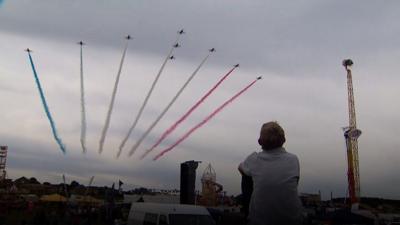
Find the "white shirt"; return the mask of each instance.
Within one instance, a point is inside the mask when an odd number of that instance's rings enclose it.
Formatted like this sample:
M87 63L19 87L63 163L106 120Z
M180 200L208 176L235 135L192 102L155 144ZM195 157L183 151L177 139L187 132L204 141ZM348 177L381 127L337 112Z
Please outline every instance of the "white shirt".
M282 147L274 149L260 152L255 152L248 156L245 161L240 164L241 170L247 175L252 177L253 181L253 191L250 202L249 213L249 224L254 225L281 225L300 224L301 214L301 203L299 199L297 189L300 171L298 159L296 155L289 153Z

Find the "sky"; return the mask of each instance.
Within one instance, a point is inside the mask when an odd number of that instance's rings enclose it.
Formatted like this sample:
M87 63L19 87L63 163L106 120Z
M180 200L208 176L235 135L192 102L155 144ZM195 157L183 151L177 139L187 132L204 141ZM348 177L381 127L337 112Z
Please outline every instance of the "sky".
M60 1L0 0L0 97L1 109L0 144L9 146L7 165L9 178L36 176L39 181L60 182L64 173L68 181L76 180L84 184L94 175L94 185L103 186L122 180L126 189L140 186L165 189L179 188L179 163L189 160L202 161L197 171L198 179L209 162L217 172L217 180L229 194L240 194L240 176L237 170L238 164L254 151L260 151L257 141L260 128L264 122L278 121L286 132L286 150L299 156L301 168L299 192L316 193L320 190L326 199L332 190L334 196L345 196L347 187L345 146L342 129L348 124L346 73L341 63L343 59L350 58L354 61L353 79L358 128L363 132L359 140L361 195L400 199L398 188L400 184L400 146L398 138L400 118L398 64L400 58L398 1L378 1L310 0L291 1L191 0L135 0L131 1L81 0ZM157 161L152 161L150 156L140 161L139 156L175 121L227 72L237 62L241 66L171 135L162 143L157 152L170 145L217 107L258 76L264 78L176 148ZM179 43L183 46L175 50L175 60L168 62L137 126L127 144L129 149L154 120L212 47L217 49L168 112L131 158L126 148L118 160L115 156L119 145L134 119L156 74L181 28L187 31ZM26 52L27 47L33 49L32 55L52 114L59 133L67 147L67 154L62 154L54 140L38 94ZM113 112L103 154L98 154L98 144L125 42L124 37L129 34L135 38L130 41ZM79 46L75 43L84 40L84 73L87 109L87 154L83 154L80 145L80 115Z

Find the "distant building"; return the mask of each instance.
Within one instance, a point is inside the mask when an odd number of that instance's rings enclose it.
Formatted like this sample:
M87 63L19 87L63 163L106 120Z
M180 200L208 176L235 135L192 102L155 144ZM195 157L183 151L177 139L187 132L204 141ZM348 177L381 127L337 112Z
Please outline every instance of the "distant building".
M300 196L301 201L304 207L305 206L317 206L321 205L321 195L319 194L313 194L305 193L301 193Z

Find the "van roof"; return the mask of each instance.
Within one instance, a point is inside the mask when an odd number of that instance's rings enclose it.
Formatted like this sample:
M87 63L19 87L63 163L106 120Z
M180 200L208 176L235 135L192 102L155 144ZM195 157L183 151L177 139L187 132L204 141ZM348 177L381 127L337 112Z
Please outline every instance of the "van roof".
M209 215L208 211L205 207L201 206L192 205L178 204L170 204L150 203L132 203L131 210L132 211L137 211L161 214L186 214L205 215Z

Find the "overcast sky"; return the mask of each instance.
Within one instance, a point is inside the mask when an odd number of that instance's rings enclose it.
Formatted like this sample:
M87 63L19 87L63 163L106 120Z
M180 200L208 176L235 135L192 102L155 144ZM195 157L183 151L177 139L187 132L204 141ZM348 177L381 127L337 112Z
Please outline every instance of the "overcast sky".
M216 169L218 180L231 195L240 193L240 177L237 171L238 164L253 151L260 151L256 140L262 123L273 120L278 121L286 131L288 151L298 155L301 163L300 192L317 193L320 189L326 198L332 190L335 196L345 196L347 186L345 145L341 127L348 125L347 104L346 73L340 62L345 58L352 58L354 62L353 74L358 127L364 132L359 140L360 175L362 195L400 199L398 188L400 184L400 146L398 138L400 119L398 62L400 58L399 36L400 2L320 0L295 1L237 0L135 0L131 1L81 0L64 1L60 0L0 0L0 144L10 146L7 164L9 177L36 176L40 181L61 182L61 174L65 172L67 179L87 183L92 175L96 176L94 185L110 185L120 179L129 187L142 186L157 188L179 188L179 163L189 160L202 161L197 173L199 178L209 162ZM157 150L167 147L221 104L259 75L264 78L179 146L154 163L149 157L141 161L138 156L148 147L236 63L241 65L188 120L171 135ZM120 159L114 159L118 146L133 121L156 74L176 37L176 31L184 27L187 33L181 39L181 47L174 52L176 59L168 63L136 129L128 143L129 148L158 115L212 47L218 50L209 59L175 104L131 158L126 148ZM116 98L114 111L103 154L97 154L99 140L123 48L126 34L132 35ZM50 109L61 137L67 146L67 155L62 154L52 136L49 124L43 110L26 53L22 50L28 47L34 50L33 56ZM82 40L88 44L84 48L84 66L88 124L88 153L84 156L79 144L80 132L79 48L76 42Z

